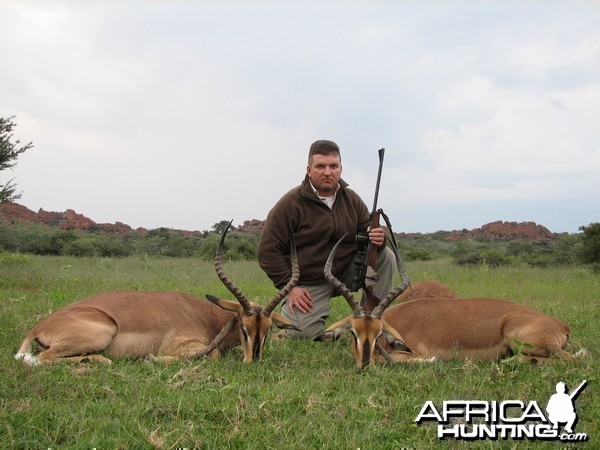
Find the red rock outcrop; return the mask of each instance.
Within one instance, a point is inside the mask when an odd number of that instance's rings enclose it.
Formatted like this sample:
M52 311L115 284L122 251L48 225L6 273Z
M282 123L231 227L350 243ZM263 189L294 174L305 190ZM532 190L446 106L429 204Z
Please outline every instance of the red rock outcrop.
M30 210L24 206L15 203L9 202L0 202L0 219L6 221L11 222L20 221L31 222L35 222L37 216L35 212Z
M266 222L265 220L251 219L253 220L247 220L241 225L237 226L237 231L253 233L258 233L262 230Z
M530 240L547 239L551 240L556 239L558 235L549 231L547 228L534 222L514 222L496 221L483 225L482 227L471 230L451 231L445 240L455 240L479 238L484 238L492 240Z
M113 224L99 224L84 215L76 213L73 209L68 209L64 212L60 212L46 211L40 208L37 213L21 205L10 202L4 202L0 204L0 220L6 221L11 223L20 222L24 222L37 223L66 230L99 231L107 234L124 235L133 231L130 226L120 222ZM137 232L145 232L145 229L138 229Z
M147 234L148 230L141 228L134 230L128 225L120 222L112 224L99 224L81 214L69 209L64 212L53 212L40 209L37 213L19 204L8 202L0 203L0 220L13 223L18 221L25 222L39 223L68 230L98 231L109 234L124 235L133 232ZM507 222L498 220L484 225L480 228L469 230L440 231L426 234L432 239L457 240L479 238L494 240L530 240L547 239L552 240L557 238L559 234L550 232L547 228L534 222ZM252 219L244 221L243 225L237 226L237 231L251 233L259 233L265 225L265 220ZM192 237L197 237L204 234L198 231L173 230ZM424 233L398 233L399 237L423 237Z

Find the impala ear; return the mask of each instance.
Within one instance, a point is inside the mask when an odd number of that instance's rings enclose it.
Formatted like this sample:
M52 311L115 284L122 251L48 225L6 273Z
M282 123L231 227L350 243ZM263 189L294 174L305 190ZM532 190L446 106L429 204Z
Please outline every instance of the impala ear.
M350 322L353 316L350 316L331 325L325 330L320 334L314 338L314 341L328 342L332 342L338 340L343 333L349 329L351 325Z
M297 327L294 323L284 316L278 313L274 312L272 312L270 316L272 320L273 323L280 329L292 329L298 331L302 331L301 329Z
M219 298L209 294L206 295L207 300L223 309L243 315L244 310L240 303Z
M391 347L397 350L411 351L404 342L402 337L393 327L383 320L382 319L383 324L383 328L382 333L386 340L387 340Z

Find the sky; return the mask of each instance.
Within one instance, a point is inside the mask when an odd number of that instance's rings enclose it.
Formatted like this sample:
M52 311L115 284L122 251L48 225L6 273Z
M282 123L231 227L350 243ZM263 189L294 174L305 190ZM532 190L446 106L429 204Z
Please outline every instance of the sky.
M356 1L58 1L0 0L0 117L15 117L14 139L35 146L19 157L15 169L0 172L0 185L12 178L22 196L17 202L33 210L60 211L73 209L99 223L123 222L133 227L209 230L219 221L264 219L279 197L301 182L306 172L308 148L315 139L331 139L341 146L343 177L371 209L378 165L377 149L386 148L378 205L390 216L395 232L430 232L478 228L492 221L533 221L555 232L577 233L579 228L600 219L600 1Z

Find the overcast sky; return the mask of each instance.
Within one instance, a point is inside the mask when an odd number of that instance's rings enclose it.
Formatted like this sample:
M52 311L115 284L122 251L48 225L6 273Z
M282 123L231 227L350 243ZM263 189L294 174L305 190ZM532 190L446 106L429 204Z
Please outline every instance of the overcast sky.
M475 228L492 221L534 221L556 232L577 232L580 226L600 221L600 2L596 1L165 1L0 1L0 117L16 116L15 138L35 146L20 157L14 170L0 172L0 185L13 178L23 196L18 202L34 210L63 211L69 207L99 223L121 221L134 227L209 230L220 220L264 219L275 201L304 178L308 148L315 139L332 139L342 147L343 177L371 208L378 162L377 149L386 148L379 204L391 218L395 231L418 232Z

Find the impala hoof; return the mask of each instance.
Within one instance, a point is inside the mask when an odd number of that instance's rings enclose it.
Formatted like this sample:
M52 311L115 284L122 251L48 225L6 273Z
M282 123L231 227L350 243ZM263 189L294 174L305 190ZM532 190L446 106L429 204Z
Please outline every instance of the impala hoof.
M586 358L590 356L590 352L585 348L581 348L580 350L573 355L576 358Z
M17 360L22 360L28 365L32 366L36 366L40 364L38 358L34 355L30 353L18 353L13 357Z

